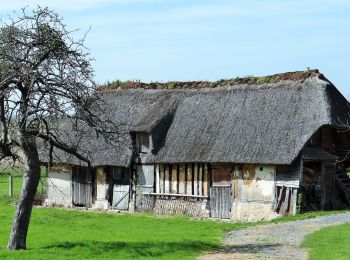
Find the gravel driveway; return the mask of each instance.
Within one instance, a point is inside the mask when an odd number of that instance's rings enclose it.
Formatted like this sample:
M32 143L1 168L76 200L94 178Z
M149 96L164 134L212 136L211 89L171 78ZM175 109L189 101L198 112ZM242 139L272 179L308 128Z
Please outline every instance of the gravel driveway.
M270 224L247 228L230 232L226 236L223 241L224 249L220 251L201 256L197 259L203 260L244 259L307 259L307 253L301 248L299 246L305 236L308 234L316 231L323 227L342 224L346 223L350 223L350 213L344 213L318 217L290 222L286 222L275 224Z

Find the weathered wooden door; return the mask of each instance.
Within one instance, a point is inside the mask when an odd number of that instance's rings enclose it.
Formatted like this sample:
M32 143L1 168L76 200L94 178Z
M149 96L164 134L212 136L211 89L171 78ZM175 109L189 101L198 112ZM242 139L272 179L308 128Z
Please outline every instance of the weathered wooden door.
M119 185L115 184L113 188L113 196L112 207L116 209L123 210L128 210L129 196L129 192L130 188L129 185Z
M150 199L146 194L155 192L154 191L154 166L152 165L137 165L136 168L136 209L140 208L149 207Z
M115 167L113 169L113 192L112 207L116 209L123 210L128 210L129 203L130 185L130 174L127 168Z
M91 170L86 168L74 168L72 174L72 188L73 194L72 198L73 202L73 205L80 206L91 207L92 205L92 177Z
M139 190L143 193L153 193L154 191L154 166L152 165L137 165L137 186Z
M210 207L211 217L214 218L226 219L230 218L230 214L232 202L232 194L231 175L232 169L229 167L216 167L212 169L212 185L210 189Z

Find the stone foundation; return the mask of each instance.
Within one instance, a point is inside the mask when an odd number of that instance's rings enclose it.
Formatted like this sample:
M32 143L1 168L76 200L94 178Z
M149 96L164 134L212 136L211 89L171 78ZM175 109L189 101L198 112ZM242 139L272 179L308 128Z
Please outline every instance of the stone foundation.
M251 222L256 221L265 221L273 219L279 216L278 215L277 213L273 211L273 207L272 203L254 202L235 202L234 201L233 206L231 213L231 220L236 221L247 221Z
M158 215L184 215L197 218L209 218L209 212L207 209L207 200L199 199L200 200L185 198L163 198L163 196L158 196L146 195L136 209L137 211L152 212Z

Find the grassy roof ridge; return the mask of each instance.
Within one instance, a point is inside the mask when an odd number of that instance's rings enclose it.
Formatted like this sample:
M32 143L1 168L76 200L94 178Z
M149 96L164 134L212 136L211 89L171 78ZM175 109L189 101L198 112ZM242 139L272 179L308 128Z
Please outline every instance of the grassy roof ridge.
M214 82L206 81L180 81L158 82L144 83L136 80L134 81L123 81L117 80L112 82L108 82L99 86L98 90L103 91L117 89L187 89L210 88L214 88L222 86L231 85L241 85L239 84L258 85L272 83L276 83L280 81L286 80L297 81L303 81L309 78L317 76L322 79L326 79L316 68L315 70L299 71L282 73L266 76L258 77L252 76L242 77L238 77L230 79L222 79Z

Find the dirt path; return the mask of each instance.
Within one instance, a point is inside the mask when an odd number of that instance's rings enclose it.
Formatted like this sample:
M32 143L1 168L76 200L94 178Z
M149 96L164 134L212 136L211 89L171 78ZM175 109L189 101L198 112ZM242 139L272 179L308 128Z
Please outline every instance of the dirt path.
M200 260L209 260L240 259L307 259L307 253L301 248L299 246L305 236L308 234L316 231L323 227L342 224L346 223L350 223L350 213L349 213L324 216L302 220L257 226L239 230L228 233L223 241L224 249L220 251L204 255L197 258Z

